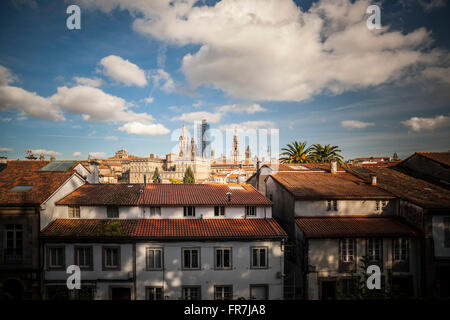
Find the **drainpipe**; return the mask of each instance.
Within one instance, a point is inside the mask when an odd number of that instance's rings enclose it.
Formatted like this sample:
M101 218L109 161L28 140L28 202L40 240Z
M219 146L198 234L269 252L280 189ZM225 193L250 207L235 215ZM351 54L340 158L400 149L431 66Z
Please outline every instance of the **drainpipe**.
M133 246L133 282L134 300L137 300L137 294L136 296L137 291L136 284L136 244L134 241Z

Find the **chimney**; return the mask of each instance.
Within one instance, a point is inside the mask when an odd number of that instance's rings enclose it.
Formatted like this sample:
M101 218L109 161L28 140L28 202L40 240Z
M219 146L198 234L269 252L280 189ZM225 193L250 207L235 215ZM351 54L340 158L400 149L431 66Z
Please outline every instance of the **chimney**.
M375 175L370 175L371 181L371 185L376 186L377 184L377 176Z
M144 187L146 187L146 174L144 174Z
M259 186L260 170L260 162L259 158L257 158L256 169L256 189L259 190Z
M337 172L337 162L334 160L332 160L330 164L330 168L331 174L336 174Z
M228 201L230 202L231 200L231 192L227 192Z

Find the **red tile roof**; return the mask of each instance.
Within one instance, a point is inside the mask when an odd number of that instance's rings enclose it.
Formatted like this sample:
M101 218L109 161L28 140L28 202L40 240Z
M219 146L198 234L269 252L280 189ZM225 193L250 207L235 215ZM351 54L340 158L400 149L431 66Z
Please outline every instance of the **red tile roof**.
M50 238L67 239L76 238L76 240L84 238L94 239L97 238L117 238L122 239L131 238L154 239L217 239L238 238L243 239L282 238L287 236L284 231L274 219L263 219L250 219L147 219L125 220L113 219L109 220L105 219L57 219L50 224L40 235L44 238Z
M307 238L330 238L353 237L419 237L418 231L394 217L297 217L295 220L296 224L302 231Z
M412 175L415 174L401 167L396 166L392 167L352 167L348 168L360 176L360 177L369 181L371 175L377 175L377 186L388 191L398 197L413 203L423 208L432 209L444 209L448 210L450 207L450 190L431 181L426 180L421 177Z
M72 168L64 172L56 171L38 171L51 161L16 160L18 161L8 161L7 166L4 170L0 172L0 206L15 205L31 205L36 206L41 204L61 186L76 171L72 169L78 164L75 163ZM25 185L34 186L29 192L7 192L13 187L19 185Z
M427 158L444 165L448 167L450 167L450 152L417 152L417 154Z
M393 195L381 189L371 185L351 174L346 172L344 173L339 172L335 174L325 172L321 173L305 172L300 173L293 172L287 173L279 172L270 176L277 181L289 191L295 198L307 200L326 199L347 199L360 198L365 199L388 198L393 198Z
M143 184L102 184L100 185L84 185L79 188L58 202L57 204L66 205L103 205L107 204L112 205L152 205L169 206L192 205L225 205L229 206L246 205L260 205L269 206L273 203L250 185L241 185L243 190L235 189L231 189L228 185L220 184L147 184L145 188ZM231 191L231 201L228 201L227 193Z

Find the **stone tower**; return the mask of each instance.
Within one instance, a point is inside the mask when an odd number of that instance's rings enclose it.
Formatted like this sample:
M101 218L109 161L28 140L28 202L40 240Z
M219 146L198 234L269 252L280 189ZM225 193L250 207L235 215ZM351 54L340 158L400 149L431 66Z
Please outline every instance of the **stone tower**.
M195 142L193 136L191 139L191 161L194 161L195 159L195 153L196 151L195 146Z
M251 156L250 146L248 145L246 149L245 156L245 160L246 162L250 162Z
M233 144L231 154L231 161L234 162L239 162L241 158L240 149L239 139L237 133L236 128L235 130L233 140Z
M188 152L189 149L188 144L188 137L186 128L184 124L183 123L182 129L182 133L180 137L179 138L179 157L182 158L187 158L189 153Z

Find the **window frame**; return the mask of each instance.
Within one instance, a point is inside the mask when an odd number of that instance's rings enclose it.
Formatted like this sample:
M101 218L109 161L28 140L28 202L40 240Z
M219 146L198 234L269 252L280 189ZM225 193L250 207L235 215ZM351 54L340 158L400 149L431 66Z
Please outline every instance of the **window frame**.
M233 286L232 284L228 284L226 285L214 285L214 300L218 300L218 301L222 300L226 301L229 300L233 300ZM230 288L230 295L228 299L224 297L224 289L226 288ZM217 299L217 292L220 287L222 290L221 299Z
M201 270L201 248L197 247L183 247L185 248L181 248L181 266L183 271L194 271ZM190 267L185 267L185 257L184 252L187 251L194 251L192 250L196 250L198 251L197 258L197 262L198 266L196 268ZM192 267L192 252L190 255L190 264Z
M149 207L148 208L149 212L149 216L150 218L155 217L161 217L161 207L159 206L151 206ZM159 214L156 214L156 211L159 211ZM152 214L152 210L154 211Z
M383 260L383 239L381 238L374 237L372 238L367 238L366 241L366 251L367 257L369 261L367 262L377 262L381 264L382 264ZM377 259L372 259L370 252L373 250L375 252L376 252L376 248L371 248L371 241L374 241L374 245L375 244L377 240L379 244L378 252L379 258Z
M183 217L186 217L190 218L190 217L194 218L196 216L195 207L196 206L183 206ZM192 210L191 214L189 214L189 208L192 208Z
M225 206L214 206L214 216L217 217L225 217ZM216 211L217 208L217 213Z
M78 205L69 205L68 208L68 217L72 219L80 218L81 217L81 213L80 206Z
M396 238L393 240L392 261L395 263L401 262L405 262L409 263L410 255L410 240L409 238L399 237L400 238ZM405 240L406 245L405 243L406 248L402 248L402 240ZM397 248L399 250L398 255L396 252ZM406 253L404 260L402 256ZM399 258L398 260L396 257L397 255ZM398 248L397 246L398 243Z
M74 264L80 267L80 270L91 271L93 270L93 246L87 246L77 245L75 246L74 247ZM81 266L79 262L79 258L78 251L79 250L81 249L90 249L90 258L91 264L88 266Z
M269 247L267 246L253 246L251 247L250 248L250 269L268 269L269 267ZM253 250L265 250L265 266L261 267L260 264L260 252L258 252L257 256L258 262L258 266L254 266L253 263Z
M47 246L47 270L54 271L66 270L65 247L64 245L50 245L52 246ZM56 249L62 249L62 257L61 255L62 260L62 264L58 266L53 266L51 263L51 250L55 250Z
M146 300L152 301L156 301L165 300L164 297L164 290L163 286L146 286L145 289L145 296ZM154 289L156 293L156 290L159 289L161 290L161 299L150 299L149 289ZM154 295L156 298L156 294L155 292Z
M182 291L182 300L197 300L201 300L202 290L201 289L201 285L186 285L188 286L183 286L181 287ZM186 299L185 290L186 289L197 289L199 294L198 295L197 299Z
M9 250L13 251L12 255L19 256L20 256L20 260L22 260L24 247L23 246L24 238L23 229L24 231L23 224L15 223L4 224L5 240L4 249L7 255ZM8 240L8 235L9 235L12 234L12 241L13 245L11 248L8 244L9 238ZM20 233L20 239L18 239L18 233ZM20 250L20 254L16 252ZM17 227L20 226L20 228Z
M120 215L119 208L119 206L108 205L107 208L107 213L106 215L108 219L119 219ZM114 216L111 216L111 210L113 210L113 212Z
M255 206L247 206L246 204L245 209L245 217L257 217L257 207ZM249 211L254 211L254 213L250 214L249 215Z
M162 247L146 247L146 271L154 271L163 270L164 268L164 248ZM158 268L154 267L153 268L149 267L149 251L160 251L160 265L162 265Z
M214 250L214 270L232 270L233 266L232 251L233 253L232 247L215 247ZM223 253L225 249L230 251L229 258L229 262L230 266L229 267L221 266L223 267L217 266L217 251L222 251L222 266L223 264L224 258L223 260L224 255Z
M341 238L339 242L339 258L341 263L356 263L356 239L354 238ZM352 257L352 259L351 260L347 260L343 259L344 255L343 247L343 243L346 243L345 248L346 254L345 252L345 257ZM348 254L349 248L348 244L352 242L352 255Z
M102 270L105 271L120 271L121 269L121 250L120 246L102 246ZM117 249L118 251L117 256L118 254L118 262L117 260L118 265L113 267L107 266L106 263L106 250L110 250L111 249Z

